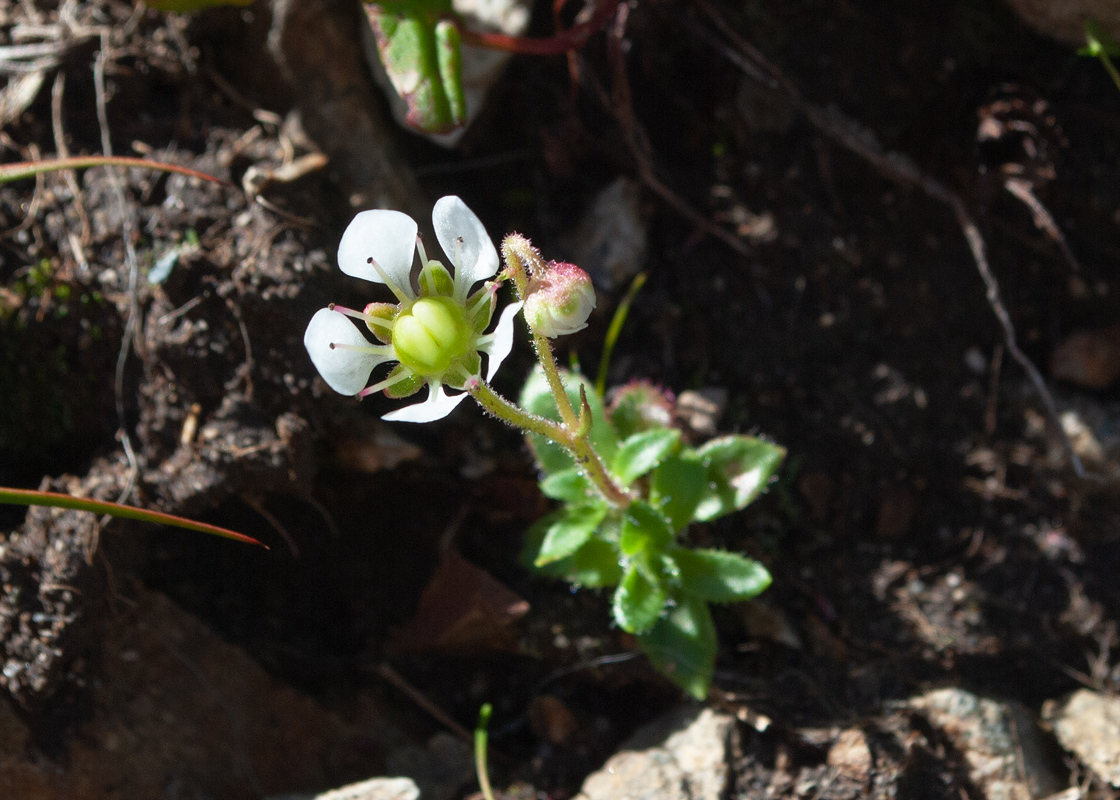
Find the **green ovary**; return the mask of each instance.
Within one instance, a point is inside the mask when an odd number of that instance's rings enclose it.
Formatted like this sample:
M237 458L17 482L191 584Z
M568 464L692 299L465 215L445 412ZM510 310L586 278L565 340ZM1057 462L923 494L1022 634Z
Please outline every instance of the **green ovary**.
M396 354L402 364L422 377L438 377L444 374L455 360L467 354L473 337L473 330L462 307L448 297L422 297L414 303L410 309L398 316L393 326L392 341Z

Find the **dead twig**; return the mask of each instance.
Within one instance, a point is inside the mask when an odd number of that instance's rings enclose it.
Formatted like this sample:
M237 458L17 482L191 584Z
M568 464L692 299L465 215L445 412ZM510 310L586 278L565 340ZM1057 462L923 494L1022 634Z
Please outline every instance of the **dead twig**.
M410 683L386 662L382 662L374 669L378 675L403 693L434 719L460 738L469 743L473 743L473 734L457 722L419 690Z
M645 133L633 112L632 98L625 56L625 29L630 9L629 3L623 2L618 5L613 24L607 30L607 51L612 70L612 95L609 106L621 127L624 137L637 164L640 178L646 186L658 195L676 211L706 233L716 237L739 254L749 256L752 250L740 239L696 210L658 178L653 167L652 149Z
M91 239L91 228L81 189L78 183L75 170L68 169L61 171L73 200L74 209L78 216L81 227L80 247L74 254L75 260L84 267L88 264L84 251ZM68 159L70 154L66 140L63 119L63 102L65 87L65 71L60 71L56 75L52 85L52 131L55 142L55 149L60 159Z

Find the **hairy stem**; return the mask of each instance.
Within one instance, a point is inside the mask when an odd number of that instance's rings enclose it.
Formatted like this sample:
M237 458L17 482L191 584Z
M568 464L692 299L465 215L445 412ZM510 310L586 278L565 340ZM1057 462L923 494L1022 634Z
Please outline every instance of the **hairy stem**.
M577 434L578 424L570 426L553 422L527 412L496 393L485 383L473 377L464 388L484 410L513 426L542 436L566 449L607 501L620 508L628 506L633 498L624 488L618 486L607 470L601 458L587 436Z

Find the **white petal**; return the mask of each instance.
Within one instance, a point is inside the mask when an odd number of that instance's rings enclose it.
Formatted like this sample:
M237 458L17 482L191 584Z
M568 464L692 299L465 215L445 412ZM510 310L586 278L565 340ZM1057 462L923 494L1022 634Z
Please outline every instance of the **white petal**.
M456 196L445 196L437 201L433 209L433 226L442 249L455 266L456 296L464 300L472 285L497 273L499 263L498 254L492 241L478 217ZM456 247L460 252L456 261Z
M338 257L339 267L345 274L377 283L386 283L369 262L371 258L379 264L391 280L409 296L413 296L410 279L416 242L417 225L413 219L401 212L390 210L367 210L356 215L344 233L339 246Z
M443 418L450 414L467 396L466 392L451 397L446 394L441 386L434 387L430 385L428 397L425 401L411 405L383 415L382 419L390 421L403 421L420 423L435 421Z
M386 361L395 360L391 355L337 348L331 348L332 342L359 347L373 347L350 320L340 313L329 309L320 309L312 318L305 333L304 343L314 365L330 387L342 395L355 395L365 388L374 367ZM390 352L390 348L383 348Z
M517 313L523 307L521 302L511 304L504 309L494 332L486 337L486 342L478 349L488 354L488 364L486 382L490 382L500 365L512 350L514 335L513 321Z

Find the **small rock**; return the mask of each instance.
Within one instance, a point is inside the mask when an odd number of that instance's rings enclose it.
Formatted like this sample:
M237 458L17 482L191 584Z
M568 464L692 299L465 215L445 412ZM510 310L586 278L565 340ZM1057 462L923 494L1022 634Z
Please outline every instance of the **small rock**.
M347 419L347 428L338 430L334 438L335 456L340 466L344 469L369 473L394 469L401 463L419 458L422 453L422 449L402 438L387 424L362 418Z
M640 730L624 744L623 749L609 759L602 769L587 778L576 800L722 800L728 789L730 755L739 747L734 719L729 715L708 709L680 707L669 712Z
M1115 0L1065 0L1059 3L1052 0L1006 0L1024 22L1040 33L1076 47L1085 44L1084 20L1091 19L1097 21L1108 34L1120 40L1120 4Z
M908 531L918 507L918 497L912 491L905 487L899 487L886 491L881 498L876 521L876 535L881 539L894 539L900 537Z
M1087 689L1081 689L1060 703L1050 702L1043 708L1043 716L1052 725L1055 735L1063 748L1077 756L1082 762L1114 787L1120 788L1120 697L1108 697Z
M861 730L856 727L842 732L830 749L827 758L827 764L837 769L839 773L855 781L864 782L868 779L872 765L872 756L866 738Z
M831 505L835 490L835 483L829 474L822 472L807 472L800 477L797 484L798 490L809 507L813 519L819 523L826 522L831 514Z
M764 638L795 650L800 650L804 647L802 640L796 629L783 611L779 608L770 606L766 601L756 600L751 602L735 604L734 608L738 611L751 636L757 638Z
M622 176L602 190L593 202L590 210L578 225L570 241L571 260L590 274L596 285L607 292L624 285L639 272L645 259L647 248L647 223L640 207L640 184Z
M1052 353L1051 368L1054 377L1090 389L1106 389L1120 378L1120 323L1103 329L1077 331L1066 338Z
M729 393L727 389L722 387L710 387L699 390L688 390L681 393L677 399L674 411L676 417L691 431L703 437L714 437L718 432L718 422L727 404Z
M809 645L810 651L817 656L827 658L837 664L847 663L850 659L850 652L846 643L830 631L826 623L815 614L810 613L805 615L802 627Z
M910 700L910 706L925 714L933 725L941 729L965 759L970 779L988 800L1031 800L1048 796L1060 790L1063 784L1053 774L1044 756L1038 728L1026 708L1016 702L1005 702L979 697L961 689L948 688L933 691Z
M291 794L273 797L268 800L418 800L420 792L415 783L407 778L394 778L380 777L353 784L319 794Z
M565 745L579 729L580 725L578 720L571 710L559 699L550 695L538 695L532 702L529 709L529 723L535 735L555 745Z
M424 800L451 800L474 774L473 750L469 744L446 732L439 732L428 741L426 748L412 746L396 749L389 754L386 765L388 772L411 777L420 788L420 793Z

